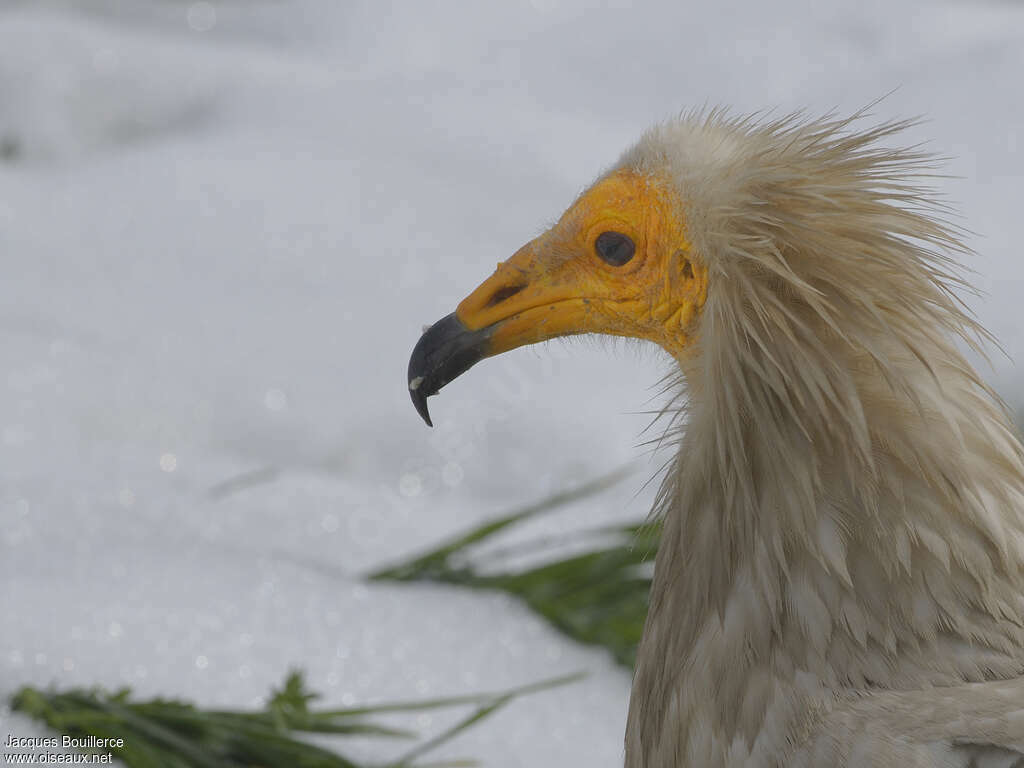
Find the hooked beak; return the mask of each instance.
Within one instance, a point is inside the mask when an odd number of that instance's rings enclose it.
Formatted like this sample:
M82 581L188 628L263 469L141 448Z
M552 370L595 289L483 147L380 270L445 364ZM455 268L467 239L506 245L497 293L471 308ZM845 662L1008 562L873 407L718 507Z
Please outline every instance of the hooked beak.
M431 326L423 334L411 354L408 370L408 385L413 404L428 426L432 426L426 399L490 354L488 349L494 325L471 332L453 312Z
M456 311L434 324L424 332L413 350L408 366L408 387L414 406L426 423L432 426L426 400L482 359L505 352L523 345L581 331L585 302L574 296L575 290L571 284L552 286L541 256L540 238L524 246L460 303Z

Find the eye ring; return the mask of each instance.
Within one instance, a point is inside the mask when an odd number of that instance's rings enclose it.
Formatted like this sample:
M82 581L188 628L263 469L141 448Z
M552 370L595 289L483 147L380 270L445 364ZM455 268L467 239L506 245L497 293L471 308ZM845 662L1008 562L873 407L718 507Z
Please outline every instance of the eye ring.
M605 231L596 238L594 245L595 252L605 263L617 267L623 266L631 260L635 254L635 244L629 236L615 231Z

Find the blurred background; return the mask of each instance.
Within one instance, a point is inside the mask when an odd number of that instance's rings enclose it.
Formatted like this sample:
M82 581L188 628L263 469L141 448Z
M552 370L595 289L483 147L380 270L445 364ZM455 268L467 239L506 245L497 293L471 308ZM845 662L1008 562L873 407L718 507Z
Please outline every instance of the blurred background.
M586 680L520 700L442 748L436 757L471 756L493 766L620 766L630 675L604 648L577 645L511 595L430 584L367 583L363 576L481 522L629 465L630 478L509 535L511 540L645 518L655 488L641 488L662 462L642 446L667 359L654 347L585 339L522 349L481 365L430 402L436 428L426 429L409 403L404 369L421 327L445 315L502 260L541 231L652 122L696 105L848 113L886 95L871 111L880 119L924 115L906 139L950 158L937 186L964 215L982 298L968 300L1003 345L982 368L1015 409L1024 401L1021 295L1024 289L1019 230L1024 176L1024 4L1017 2L624 2L394 3L332 0L1 0L0 25L0 698L25 685L130 687L140 696L172 696L221 707L258 707L291 666L332 706L495 690L583 669ZM6 709L0 712L0 737L47 733L37 722ZM390 760L395 747L358 739L345 749L368 762ZM428 736L444 723L419 713L413 727Z

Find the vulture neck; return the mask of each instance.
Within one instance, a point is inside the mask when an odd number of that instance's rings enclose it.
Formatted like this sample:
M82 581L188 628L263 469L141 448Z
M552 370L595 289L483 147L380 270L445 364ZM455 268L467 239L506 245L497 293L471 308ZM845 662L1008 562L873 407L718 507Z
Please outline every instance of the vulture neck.
M839 700L872 689L942 685L1018 675L1024 670L1024 585L1020 580L1024 534L1018 517L1005 511L1024 508L1024 466L1021 448L1000 405L956 349L942 337L922 333L878 338L870 353L820 332L817 353L807 346L800 356L790 354L792 338L780 333L780 342L710 336L734 328L710 301L704 317L704 349L678 357L688 401L678 457L661 486L658 508L664 528L654 574L648 618L638 656L626 736L626 768L662 768L778 765L791 755Z

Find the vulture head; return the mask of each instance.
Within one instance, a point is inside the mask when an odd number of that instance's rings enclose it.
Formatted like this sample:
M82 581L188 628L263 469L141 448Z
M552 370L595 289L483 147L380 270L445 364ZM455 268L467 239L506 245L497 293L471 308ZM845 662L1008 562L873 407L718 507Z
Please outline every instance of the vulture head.
M769 122L715 111L691 114L652 128L573 203L552 228L524 246L420 338L409 363L409 390L418 412L429 422L426 399L481 359L527 344L572 334L601 333L653 341L669 353L678 369L681 396L668 402L676 456L664 479L654 512L664 521L647 622L638 655L626 735L626 764L632 768L695 766L987 765L986 756L1024 766L1024 453L1001 403L960 351L986 337L958 297L968 285L958 258L968 253L926 182L934 161L927 153L884 146L908 124L897 122L859 131L853 119L787 117Z
M708 266L696 255L689 240L681 195L667 177L624 167L604 175L568 209L554 227L519 250L460 304L455 313L433 327L421 341L410 367L411 383L423 375L422 382L411 391L418 410L427 419L426 399L472 361L528 344L570 334L603 333L652 340L674 354L684 354L707 296Z

